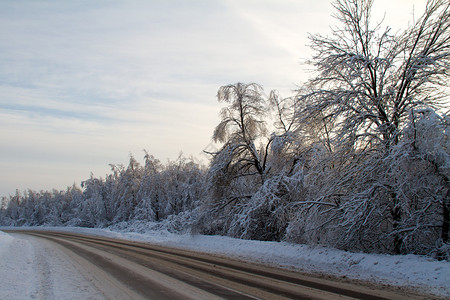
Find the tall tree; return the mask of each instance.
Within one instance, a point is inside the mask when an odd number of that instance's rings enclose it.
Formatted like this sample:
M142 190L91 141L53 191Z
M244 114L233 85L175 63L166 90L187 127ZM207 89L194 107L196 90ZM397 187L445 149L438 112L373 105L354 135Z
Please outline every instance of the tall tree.
M438 108L445 100L440 87L448 84L450 57L450 2L443 0L429 0L424 14L407 29L399 34L391 33L390 27L382 28L381 23L373 25L371 18L373 0L339 0L334 3L336 11L335 18L340 22L341 26L332 30L330 36L310 35L311 46L315 54L310 62L316 69L318 73L299 94L298 103L301 107L298 117L304 121L314 120L318 115L325 122L334 122L333 134L341 140L348 140L362 148L368 143L381 143L388 147L398 142L399 131L404 125L411 109L425 106Z
M366 207L360 214L362 225L369 218L368 214L373 212L373 202L377 193L382 189L386 202L384 206L390 214L390 224L386 228L392 227L394 253L400 253L403 245L405 229L400 226L404 223L406 202L414 200L398 193L404 183L395 176L399 171L386 164L386 158L393 154L409 121L409 117L415 110L428 107L438 109L448 104L442 87L448 86L450 59L450 2L443 0L429 0L423 15L403 32L393 33L389 27L383 28L381 23L373 23L371 19L373 0L337 0L334 4L336 11L335 17L341 25L333 29L330 36L310 35L311 46L315 54L310 62L318 72L299 92L297 99L297 121L305 126L315 123L327 139L326 145L330 152L337 152L326 156L330 186L320 202L328 206L332 204L342 217L347 215L342 207Z
M242 83L230 84L232 85L222 86L219 90L217 96L219 102L224 102L230 104L221 110L221 116L222 119L215 129L213 136L213 141L225 143L221 151L230 151L232 160L228 166L241 176L254 175L258 174L263 178L265 167L265 153L257 149L255 142L266 134L266 125L264 119L267 110L265 100L262 94L263 90L260 85L253 83L247 84Z

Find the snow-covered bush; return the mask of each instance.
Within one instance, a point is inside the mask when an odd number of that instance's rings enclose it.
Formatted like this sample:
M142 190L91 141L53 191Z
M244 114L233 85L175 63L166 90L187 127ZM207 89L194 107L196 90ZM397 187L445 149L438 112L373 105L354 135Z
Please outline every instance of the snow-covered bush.
M234 215L228 230L228 235L246 239L269 240L274 240L279 241L284 237L287 221L288 193L284 174L269 178L265 182L252 196L247 202L243 204L239 212Z

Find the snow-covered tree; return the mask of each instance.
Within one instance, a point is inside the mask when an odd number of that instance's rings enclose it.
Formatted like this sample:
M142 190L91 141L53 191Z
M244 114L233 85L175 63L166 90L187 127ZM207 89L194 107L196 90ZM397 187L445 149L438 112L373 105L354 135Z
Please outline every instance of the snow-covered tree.
M141 183L137 195L137 200L138 204L133 213L133 219L137 220L160 221L161 215L161 208L160 203L162 195L160 188L161 183L159 174L163 169L163 167L159 160L155 158L151 155L145 152L145 164Z
M247 84L241 83L231 84L232 85L222 86L219 90L217 96L219 102L224 102L229 104L221 112L221 122L216 126L213 136L214 141L224 143L222 151L231 152L230 161L226 167L238 176L244 176L255 175L264 176L265 168L265 151L258 149L256 144L258 140L264 136L266 132L266 124L264 117L267 111L267 106L266 101L263 96L263 91L260 85L253 83Z
M408 28L402 32L392 33L389 27L383 28L381 23L374 24L370 17L374 0L339 0L334 3L336 11L335 16L342 26L333 29L330 36L310 35L311 47L315 53L310 63L317 71L317 75L311 79L305 87L298 92L298 119L304 122L317 121L318 117L324 122L333 124L333 128L329 128L330 134L341 142L348 142L361 149L378 143L387 147L397 144L400 130L404 127L411 109L422 107L438 107L446 102L440 87L448 83L450 56L450 10L448 0L429 0L424 14Z
M133 212L137 205L137 195L141 181L143 172L143 168L142 167L133 156L130 156L129 164L127 168L122 168L119 179L117 188L119 192L117 196L117 213L115 216L114 222L118 222L130 220Z
M371 19L372 0L339 0L334 3L336 11L335 16L342 26L334 28L329 36L311 35L311 46L315 54L310 62L318 73L298 92L296 113L299 131L314 125L326 150L307 172L306 181L309 190L297 217L298 233L305 232L315 243L320 239L344 248L349 247L375 249L367 243L375 240L379 251L410 252L408 238L406 225L413 215L421 215L422 206L418 205L415 213L407 209L409 202L419 197L404 193L404 186L414 186L419 178L411 177L408 162L413 155L406 146L408 142L405 133L411 112L425 108L441 108L447 102L442 87L448 83L450 56L450 5L447 1L435 0L428 1L424 14L403 32L393 33L379 23L374 24ZM433 205L427 214L434 214L437 206ZM424 230L426 221L422 218L420 228ZM424 137L423 142L428 143L430 138ZM437 191L433 191L433 195L439 198ZM422 165L422 170L431 170ZM421 231L419 235L424 236L425 232ZM359 246L357 241L363 241Z

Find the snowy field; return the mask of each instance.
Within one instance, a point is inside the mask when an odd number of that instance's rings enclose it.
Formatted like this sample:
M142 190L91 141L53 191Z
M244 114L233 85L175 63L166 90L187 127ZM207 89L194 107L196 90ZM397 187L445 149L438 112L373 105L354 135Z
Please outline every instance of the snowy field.
M438 261L428 257L411 255L399 256L353 253L322 247L312 247L281 242L271 242L251 241L219 236L189 235L178 235L163 231L155 231L144 233L120 232L101 229L54 227L38 227L39 230L54 230L65 231L145 242L167 246L224 255L255 262L313 273L323 273L343 277L399 286L412 287L418 291L450 298L450 262ZM53 250L32 238L24 236L15 237L0 231L0 299L21 299L25 298L60 299L102 299L102 295L77 272L75 267L68 262L62 253Z

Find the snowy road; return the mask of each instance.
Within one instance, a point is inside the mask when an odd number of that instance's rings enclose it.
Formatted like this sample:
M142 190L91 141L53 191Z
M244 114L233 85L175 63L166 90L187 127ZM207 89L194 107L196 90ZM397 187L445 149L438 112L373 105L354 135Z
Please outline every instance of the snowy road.
M332 299L339 298L390 299L413 299L418 297L378 287L312 277L308 275L246 263L211 255L201 254L185 250L177 250L135 242L114 240L109 238L91 237L70 234L42 232L31 235L16 233L0 239L3 251L1 265L2 270L8 270L11 275L0 280L0 299L178 299L287 299Z

